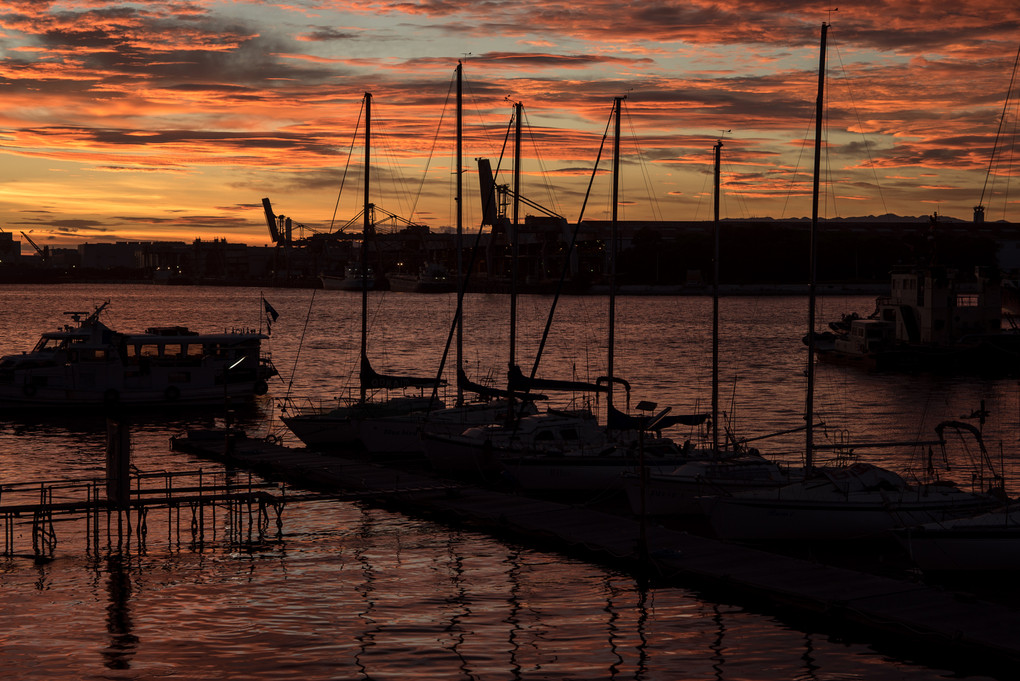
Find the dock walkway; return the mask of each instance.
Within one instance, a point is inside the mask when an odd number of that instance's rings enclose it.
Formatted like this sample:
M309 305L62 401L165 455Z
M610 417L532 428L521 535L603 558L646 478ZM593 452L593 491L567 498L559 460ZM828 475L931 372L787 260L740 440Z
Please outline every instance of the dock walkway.
M642 525L635 518L438 479L425 472L328 455L241 438L237 440L229 457L225 455L225 439L221 436L174 438L173 449L224 461L322 492L341 492L413 513L423 513L539 543L545 548L577 552L648 569L673 584L705 590L718 598L761 604L774 613L810 618L826 630L849 630L876 644L891 645L931 661L1013 679L1020 660L1020 612L1005 605L981 601L958 593L910 581L827 565L652 525L645 528L645 550L641 546Z

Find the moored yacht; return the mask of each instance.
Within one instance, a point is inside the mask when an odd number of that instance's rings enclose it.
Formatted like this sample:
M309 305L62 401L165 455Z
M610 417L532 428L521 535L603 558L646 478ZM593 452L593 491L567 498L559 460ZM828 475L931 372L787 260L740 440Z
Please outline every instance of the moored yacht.
M109 306L107 300L90 312L71 312L72 323L53 331L45 332L31 351L0 358L0 403L7 407L31 408L64 405L87 406L164 406L223 403L227 398L250 398L268 392L267 380L277 373L270 359L261 354L261 341L268 336L249 329L202 335L183 326L151 327L140 333L119 333L100 321L100 314Z

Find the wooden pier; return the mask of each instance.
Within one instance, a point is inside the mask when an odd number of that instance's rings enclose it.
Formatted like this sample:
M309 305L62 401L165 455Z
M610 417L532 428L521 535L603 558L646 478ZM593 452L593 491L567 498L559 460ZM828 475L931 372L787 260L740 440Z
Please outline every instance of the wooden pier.
M436 478L426 471L322 454L238 437L227 455L224 437L196 434L171 440L172 449L221 460L317 491L344 493L411 513L427 515L538 543L542 548L585 554L640 570L651 570L656 578L680 586L705 590L713 599L753 604L779 617L808 618L822 630L847 632L878 645L891 645L927 661L1011 679L1020 663L1020 613L1016 609L905 579L862 572L778 554L653 525L645 526L632 517L553 502Z
M264 536L274 523L278 533L285 498L282 485L262 482L251 475L229 476L219 473L214 474L200 470L148 473L134 472L117 479L61 480L3 484L0 488L0 522L3 532L0 556L28 555L40 561L53 557L58 543L57 523L75 521L84 522L86 551L94 556L128 547L144 548L149 532L149 512L155 509L166 510L166 526L170 543L200 548L208 541L223 541L236 545L254 536ZM220 533L216 518L217 511L226 516L225 530ZM31 538L30 548L26 537L19 539L18 528L27 528Z

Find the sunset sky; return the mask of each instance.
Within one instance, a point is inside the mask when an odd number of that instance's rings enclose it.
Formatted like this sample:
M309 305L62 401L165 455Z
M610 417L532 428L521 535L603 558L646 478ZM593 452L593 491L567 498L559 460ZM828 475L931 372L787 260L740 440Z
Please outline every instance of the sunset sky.
M256 245L270 242L261 207L262 196L310 232L337 228L359 211L362 149L354 140L365 91L373 93L373 201L389 212L442 229L454 223L454 69L463 60L465 89L465 224L474 230L478 222L476 157L498 158L514 101L524 103L523 194L574 221L616 96L625 96L623 132L623 219L710 220L712 145L723 137L723 217L795 218L810 215L811 146L821 24L829 21L824 217L940 214L969 220L983 193L988 220L1018 220L1017 187L1007 183L1017 97L1004 110L1020 41L1020 6L1016 0L873 2L831 7L763 0L658 2L451 0L348 2L324 0L254 1L0 0L3 102L0 142L0 228L55 247L88 241L224 239ZM585 216L607 217L609 182L602 173ZM1004 132L990 178L992 150L1004 111Z

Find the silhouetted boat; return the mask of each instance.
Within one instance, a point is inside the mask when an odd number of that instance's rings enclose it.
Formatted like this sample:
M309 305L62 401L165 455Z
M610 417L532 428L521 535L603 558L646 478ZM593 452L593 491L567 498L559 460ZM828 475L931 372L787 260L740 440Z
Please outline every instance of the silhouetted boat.
M30 352L0 357L0 402L6 407L48 407L60 405L104 406L164 406L221 403L228 398L250 398L268 392L267 380L277 373L270 359L261 355L261 341L268 336L254 331L235 331L202 335L182 326L148 328L144 333L120 333L107 326L98 318L110 302L106 301L91 312L68 312L74 323L44 334Z
M335 403L324 406L319 404L301 405L288 397L284 404L285 415L280 418L293 433L307 445L313 447L334 447L361 444L361 427L364 422L378 418L410 415L445 406L440 402L424 396L424 389L444 385L445 381L431 377L400 376L380 374L373 369L368 356L368 290L372 288L371 269L368 263L368 247L375 233L375 206L370 202L371 136L371 93L364 93L365 119L365 182L362 214L363 226L360 266L348 265L348 272L353 271L352 280L358 283L356 290L361 290L361 321L359 383L359 394L355 399L338 398ZM419 389L419 395L403 394L406 389ZM370 394L378 391L384 391L381 398ZM402 391L396 396L389 396L391 390Z
M876 298L875 311L866 318L845 315L838 325L829 324L834 332L815 335L819 361L854 365L881 370L922 370L942 372L972 372L997 375L1014 375L1020 372L1020 333L1003 325L1005 301L1001 282L997 275L978 269L973 282L963 282L957 271L943 267L899 268L892 273L890 294Z
M992 508L998 501L989 494L967 492L948 482L938 481L921 484L911 484L894 472L861 462L852 465L827 468L815 467L814 418L814 336L816 292L817 287L815 240L817 229L824 91L825 49L828 24L822 23L816 118L812 216L809 259L810 263L806 405L805 458L803 478L787 485L729 495L701 498L712 529L720 538L751 541L796 540L836 540L874 536L895 528L969 515ZM940 437L944 423L937 427Z
M418 273L398 272L391 272L386 276L390 283L390 290L401 292L430 293L448 293L456 290L456 281L446 268L437 263L425 263Z
M371 266L361 271L357 265L348 265L342 275L324 273L319 276L323 289L332 290L361 291L364 287L372 291L376 286L374 272Z

